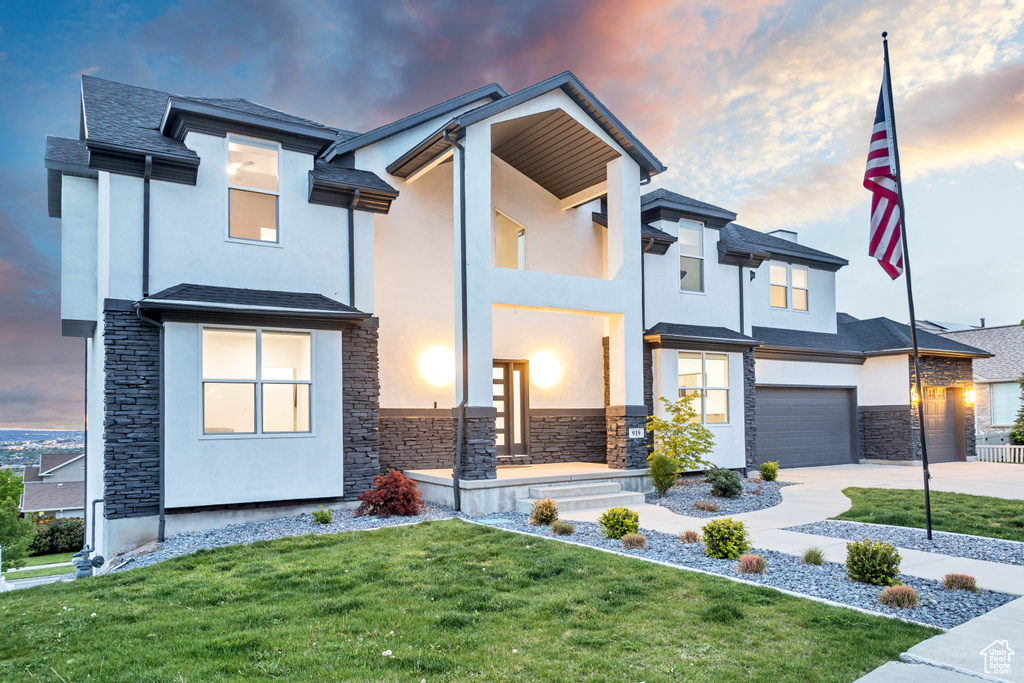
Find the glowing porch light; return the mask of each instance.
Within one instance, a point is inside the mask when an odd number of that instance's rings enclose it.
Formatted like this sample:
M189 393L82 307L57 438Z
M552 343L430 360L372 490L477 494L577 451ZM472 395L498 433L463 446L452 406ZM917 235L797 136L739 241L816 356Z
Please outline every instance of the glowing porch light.
M918 403L919 397L917 392L916 385L911 385L911 390L910 394L912 403Z
M549 352L545 351L541 351L534 355L530 360L530 364L529 368L531 381L541 388L548 388L557 383L561 376L562 371L561 366L557 358Z
M975 401L975 389L971 388L964 391L964 401L966 405L970 406L974 405Z
M443 346L436 346L426 350L420 358L419 367L421 373L430 383L440 387L453 383L455 376L455 360L453 350Z

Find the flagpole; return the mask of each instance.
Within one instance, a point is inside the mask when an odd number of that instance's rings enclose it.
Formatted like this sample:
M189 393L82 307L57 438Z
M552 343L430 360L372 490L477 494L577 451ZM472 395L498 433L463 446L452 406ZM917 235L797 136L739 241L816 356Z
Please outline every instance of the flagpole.
M884 62L887 93L892 133L892 142L896 171L897 191L900 213L900 221L904 274L906 278L910 323L910 331L913 355L917 396L920 440L921 441L927 533L927 539L932 540L932 529L929 479L930 479L926 440L923 404L925 398L922 390L919 351L916 333L916 319L913 295L904 203L902 178L896 129L887 38L887 32L883 32Z

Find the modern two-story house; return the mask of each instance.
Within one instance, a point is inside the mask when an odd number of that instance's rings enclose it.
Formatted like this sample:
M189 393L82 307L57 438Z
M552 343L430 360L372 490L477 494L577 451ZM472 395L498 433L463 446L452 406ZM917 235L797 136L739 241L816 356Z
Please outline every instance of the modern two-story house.
M378 472L394 467L418 481L427 499L456 505L470 514L511 509L533 481L614 481L627 490L645 491L646 420L663 398L697 394L701 420L716 434L715 463L741 469L771 458L788 466L916 457L907 328L885 319L857 321L835 311L835 273L847 261L797 243L795 232L764 233L736 225L737 214L666 190L642 191L665 167L577 78L567 72L511 94L494 83L363 134L334 128L240 99L187 97L83 76L79 137L46 139L50 215L62 219L62 322L64 335L85 338L88 428L86 466L87 525L106 556L178 531L353 502ZM945 437L950 459L972 456L971 359L986 352L924 333L927 429Z

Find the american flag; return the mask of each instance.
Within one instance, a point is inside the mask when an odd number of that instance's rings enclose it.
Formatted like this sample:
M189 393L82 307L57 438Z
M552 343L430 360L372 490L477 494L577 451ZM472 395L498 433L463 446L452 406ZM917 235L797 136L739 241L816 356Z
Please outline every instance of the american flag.
M903 273L903 256L899 194L900 190L897 180L894 140L892 127L891 104L888 97L887 74L883 72L883 79L876 112L863 184L873 194L871 210L869 254L878 260L882 268L895 280Z

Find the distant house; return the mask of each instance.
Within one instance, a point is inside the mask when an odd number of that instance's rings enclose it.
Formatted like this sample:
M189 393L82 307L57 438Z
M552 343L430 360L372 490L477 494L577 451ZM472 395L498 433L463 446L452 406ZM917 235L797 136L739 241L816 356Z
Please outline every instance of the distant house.
M986 350L994 355L989 358L979 358L974 361L973 368L976 391L976 429L979 442L993 444L1008 443L1008 435L1021 405L1021 389L1016 380L1024 371L1024 330L1018 325L1010 325L945 332L941 335L951 340Z
M24 469L24 489L19 508L27 515L41 514L58 517L83 517L85 493L84 470L85 462L83 453L58 453L41 453L39 464L35 466L29 466Z
M917 329L934 334L942 334L948 332L962 331L976 329L976 326L961 323L926 320L918 320L916 325ZM981 327L984 327L984 320L982 317L981 322Z

